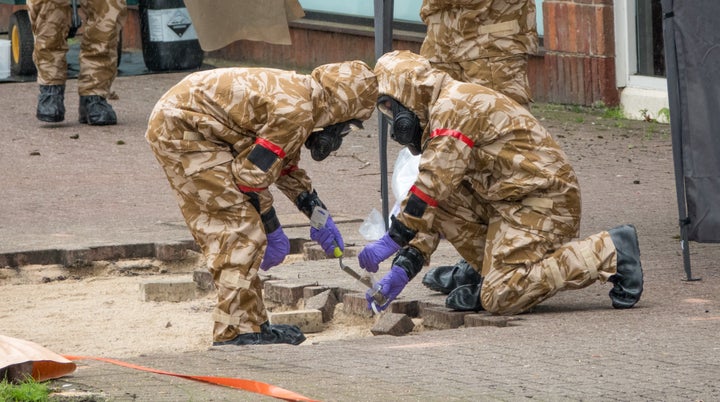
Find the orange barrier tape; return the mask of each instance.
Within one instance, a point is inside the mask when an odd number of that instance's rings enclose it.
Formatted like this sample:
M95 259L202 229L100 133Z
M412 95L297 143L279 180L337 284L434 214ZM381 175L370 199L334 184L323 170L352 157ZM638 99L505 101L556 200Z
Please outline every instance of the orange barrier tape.
M317 402L317 401L285 389L261 382L239 378L204 376L198 376L174 373L145 367L117 360L97 357L77 356L67 356L66 354L65 358L69 360L93 360L105 362L142 371L172 376L213 384L239 389L289 401L300 401Z

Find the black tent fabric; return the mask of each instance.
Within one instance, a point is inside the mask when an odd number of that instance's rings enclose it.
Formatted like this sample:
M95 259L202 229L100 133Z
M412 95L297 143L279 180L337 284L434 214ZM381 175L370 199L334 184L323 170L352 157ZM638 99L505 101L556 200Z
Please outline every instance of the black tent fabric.
M671 122L671 127L681 233L685 258L686 271L690 277L687 241L714 243L720 241L720 36L718 24L720 13L720 0L662 0L663 20L663 32Z

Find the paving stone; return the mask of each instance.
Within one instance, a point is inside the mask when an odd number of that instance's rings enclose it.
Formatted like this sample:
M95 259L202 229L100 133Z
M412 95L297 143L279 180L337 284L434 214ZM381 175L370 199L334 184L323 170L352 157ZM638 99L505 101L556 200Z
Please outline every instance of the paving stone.
M418 301L414 300L394 300L388 307L387 311L394 313L404 314L410 317L418 317L420 308Z
M496 327L507 327L510 321L512 321L512 317L502 316L496 316L486 312L481 313L465 315L464 322L465 327L495 326Z
M192 300L196 298L196 285L192 280L186 279L166 279L164 280L154 280L146 281L140 284L141 300L145 301L166 302L176 302Z
M414 324L411 318L405 314L387 312L382 314L378 320L371 329L372 335L386 335L399 336L404 335L412 331L414 327Z
M303 298L307 300L314 296L315 296L328 290L328 287L324 286L308 286L304 288L303 289ZM334 291L333 294L335 296ZM336 299L337 301L337 296Z
M352 314L368 318L373 316L373 312L367 308L367 302L364 293L348 293L343 296L343 311L348 314Z
M69 249L61 251L61 263L66 267L81 267L90 265L92 261L90 257L91 251L89 248L78 248L76 249Z
M328 322L332 320L335 308L338 303L333 291L328 289L323 292L305 300L305 308L318 310L322 312L322 318L323 322Z
M462 312L454 311L450 309L442 307L425 307L421 309L420 314L423 319L423 325L430 328L441 329L450 329L457 328L464 325L464 317L474 312Z
M214 279L211 273L206 269L197 269L193 271L193 281L200 290L206 291L210 291L215 289Z
M161 261L178 261L182 260L187 257L188 253L187 252L188 246L186 243L177 242L173 243L155 243L155 258Z
M303 252L305 259L310 261L317 260L321 260L330 258L325 253L321 246L317 243L313 241L303 244ZM358 252L358 247L345 247L343 254L344 257L353 257L357 256Z
M270 313L269 319L271 324L285 324L298 326L303 333L310 333L321 332L324 328L323 319L323 315L320 310L308 309L300 310L272 313Z
M272 280L264 282L264 294L266 299L278 303L286 305L296 305L301 298L302 300L304 292L303 289L308 286L313 286L317 283L292 283L281 281L273 281Z

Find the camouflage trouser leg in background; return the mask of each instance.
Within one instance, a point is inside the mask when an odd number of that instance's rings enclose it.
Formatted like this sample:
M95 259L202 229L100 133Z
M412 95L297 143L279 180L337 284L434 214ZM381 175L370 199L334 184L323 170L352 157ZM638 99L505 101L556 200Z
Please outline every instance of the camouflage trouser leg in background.
M33 60L37 68L37 80L40 85L64 85L67 77L67 67L66 54L68 50L67 37L71 21L71 8L69 0L27 0L28 11L34 36L34 45Z
M208 267L213 276L217 289L218 303L213 314L214 325L213 340L217 342L230 340L243 333L260 332L260 325L268 320L262 297L262 285L258 276L258 269L266 247L266 238L260 216L250 203L248 198L237 189L231 169L232 154L229 147L205 140L199 133L193 131L192 117L184 115L183 111L175 109L154 115L146 136L156 157L163 168L172 188L175 192L183 215L191 232L207 259Z
M80 74L78 80L79 93L83 96L94 95L107 96L117 72L117 50L119 35L127 13L126 0L78 0L84 16L82 27L83 31L80 55ZM37 81L41 85L64 85L67 75L67 67L66 54L68 50L67 37L71 21L71 7L70 0L27 0L27 6L35 39L33 58L38 71Z
M457 80L482 85L506 95L527 108L532 100L529 82L527 75L528 56L520 54L498 57L482 58L468 61L453 63L433 63L433 66L446 72Z
M616 250L608 232L604 231L584 239L565 243L563 238L547 232L529 231L521 229L496 215L489 223L482 271L484 279L481 291L481 302L486 311L494 313L508 315L520 313L527 310L564 289L578 289L586 287L598 280L605 282L616 272L617 266Z

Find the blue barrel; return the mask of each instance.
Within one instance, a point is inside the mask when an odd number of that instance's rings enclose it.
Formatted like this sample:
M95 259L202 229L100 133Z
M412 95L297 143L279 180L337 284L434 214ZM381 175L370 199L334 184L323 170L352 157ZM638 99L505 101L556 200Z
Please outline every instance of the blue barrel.
M148 69L156 71L186 70L199 68L202 64L204 55L195 30L188 12L182 0L139 0L139 4L143 59Z

